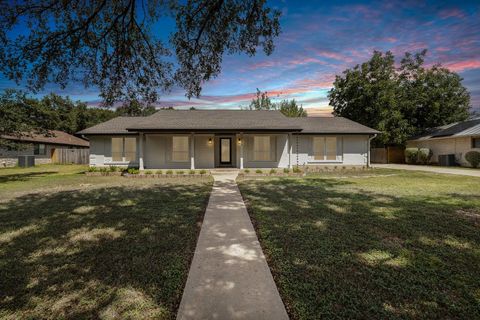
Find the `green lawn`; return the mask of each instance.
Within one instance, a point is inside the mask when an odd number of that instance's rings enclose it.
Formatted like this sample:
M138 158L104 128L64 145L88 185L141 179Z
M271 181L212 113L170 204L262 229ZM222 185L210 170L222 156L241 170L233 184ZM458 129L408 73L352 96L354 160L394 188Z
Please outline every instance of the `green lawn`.
M239 181L239 185L275 279L290 315L294 319L342 318L347 319L411 318L436 319L480 319L480 178L406 171L377 169L358 174L331 173L303 178L271 178Z
M0 319L75 319L90 318L113 319L174 319L183 290L212 183L210 178L130 179L119 177L88 177L80 173L86 168L81 166L42 166L31 169L0 169Z

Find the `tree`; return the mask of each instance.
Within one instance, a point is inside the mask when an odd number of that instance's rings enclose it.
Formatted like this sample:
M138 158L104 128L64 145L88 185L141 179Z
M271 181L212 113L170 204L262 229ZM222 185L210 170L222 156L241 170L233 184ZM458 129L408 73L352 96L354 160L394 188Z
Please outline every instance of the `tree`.
M290 117L306 117L308 113L304 110L302 106L298 106L298 105L294 99L291 100L284 100L279 103L278 106L279 111L283 113L285 116Z
M93 86L98 88L105 104L110 106L115 102L132 98L149 103L157 100L159 95L176 84L185 89L187 97L200 96L202 84L220 73L223 54L245 53L251 56L256 54L257 48L261 47L268 56L274 49L273 39L279 34L279 11L270 9L263 0L187 0L182 2L171 0L135 0L113 1L100 0L82 1L27 0L15 2L0 1L0 69L8 78L19 82L26 80L29 89L36 93L51 81L63 87L72 82L82 82L86 87ZM174 18L176 26L166 41L161 38L158 21ZM20 26L24 29L20 33L11 31Z
M400 64L400 68L395 68L395 56L390 52L382 53L374 50L372 58L368 61L344 71L342 75L336 77L333 88L328 95L336 116L343 116L383 132L376 140L376 144L404 144L409 137L415 134L421 133L430 128L461 120L468 118L470 99L468 92L461 84L462 79L456 74L438 65L428 68L423 67L426 50L416 54L406 53Z
M252 99L250 104L247 109L254 110L276 110L277 106L273 103L269 97L267 92L261 92L257 87L256 97Z
M132 100L125 103L120 107L117 108L116 113L119 116L147 116L151 115L157 111L154 106L150 105L144 105L137 100Z

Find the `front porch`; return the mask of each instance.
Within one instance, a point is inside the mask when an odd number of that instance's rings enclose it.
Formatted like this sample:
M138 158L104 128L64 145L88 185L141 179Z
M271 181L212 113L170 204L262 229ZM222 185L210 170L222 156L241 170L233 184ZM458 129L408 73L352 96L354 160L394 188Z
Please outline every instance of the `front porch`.
M262 133L227 132L207 133L149 133L139 132L138 137L138 166L140 170L154 169L192 169L235 168L239 169L248 168L271 168L286 167L291 168L293 163L291 139L291 135L287 133L274 133L270 134Z

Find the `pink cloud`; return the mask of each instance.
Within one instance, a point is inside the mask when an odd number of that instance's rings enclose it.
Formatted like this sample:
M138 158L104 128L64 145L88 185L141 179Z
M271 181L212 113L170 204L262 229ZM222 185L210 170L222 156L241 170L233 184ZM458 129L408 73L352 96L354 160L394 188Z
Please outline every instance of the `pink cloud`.
M460 72L471 69L475 69L480 68L480 60L465 60L467 61L463 61L452 63L450 63L446 64L446 68L447 67L451 70L456 72Z
M463 19L465 16L464 12L459 9L455 8L451 8L453 9L446 9L439 12L439 16L443 19L451 18L452 17L456 18Z
M383 40L390 43L394 43L398 41L398 39L394 37L388 37Z
M325 50L315 50L315 52L318 56L336 60L340 61L351 62L353 61L352 58L343 54L331 51Z
M449 48L443 47L439 47L435 49L436 51L441 52L446 52L452 50Z

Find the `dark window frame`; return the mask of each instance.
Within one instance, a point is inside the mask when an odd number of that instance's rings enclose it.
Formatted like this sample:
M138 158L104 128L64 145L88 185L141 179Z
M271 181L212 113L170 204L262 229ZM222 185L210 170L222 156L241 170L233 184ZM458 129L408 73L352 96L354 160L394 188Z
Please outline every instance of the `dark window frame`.
M472 148L479 148L480 150L480 137L472 137L471 144Z
M35 143L34 146L34 155L46 155L46 153L47 149L45 144L41 143ZM43 146L43 151L41 147L41 146Z

